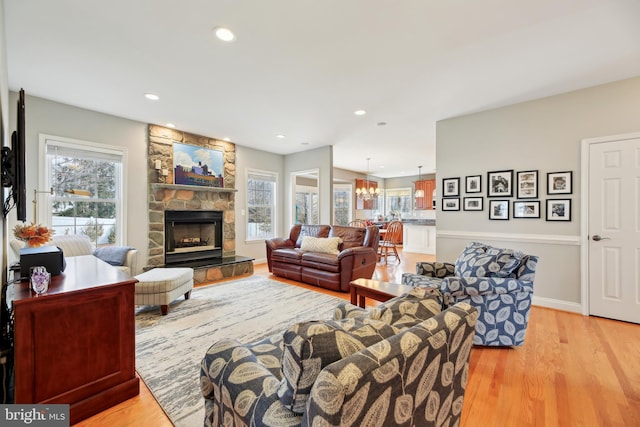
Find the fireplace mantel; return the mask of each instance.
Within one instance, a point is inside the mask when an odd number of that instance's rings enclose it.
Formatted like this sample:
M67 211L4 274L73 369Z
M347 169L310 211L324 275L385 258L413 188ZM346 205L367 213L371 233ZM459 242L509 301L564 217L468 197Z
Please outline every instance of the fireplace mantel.
M230 188L214 187L210 187L190 185L182 185L159 183L152 183L151 185L154 190L160 188L164 188L174 190L202 191L211 192L219 192L234 193L238 191L237 189Z

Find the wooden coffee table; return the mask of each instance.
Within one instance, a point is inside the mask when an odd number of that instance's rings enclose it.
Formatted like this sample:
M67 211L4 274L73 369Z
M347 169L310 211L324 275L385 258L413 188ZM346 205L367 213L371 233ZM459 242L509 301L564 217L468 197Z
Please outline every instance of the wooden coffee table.
M397 296L410 292L414 288L411 286L369 279L360 278L350 282L350 292L351 304L365 308L365 298L368 297L378 301L384 302Z

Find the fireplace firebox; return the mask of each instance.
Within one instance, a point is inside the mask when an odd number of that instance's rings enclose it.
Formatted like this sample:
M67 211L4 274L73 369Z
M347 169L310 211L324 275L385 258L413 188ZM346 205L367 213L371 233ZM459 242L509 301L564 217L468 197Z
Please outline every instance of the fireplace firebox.
M223 211L199 210L195 211L175 210L165 210L165 265L184 263L191 261L212 260L222 258L223 224Z

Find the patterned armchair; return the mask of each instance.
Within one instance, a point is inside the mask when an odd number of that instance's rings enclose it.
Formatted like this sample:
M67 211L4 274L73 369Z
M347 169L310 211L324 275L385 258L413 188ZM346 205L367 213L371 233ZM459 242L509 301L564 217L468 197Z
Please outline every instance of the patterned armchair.
M348 309L336 310L336 320L299 323L282 334L273 336L251 344L243 344L230 338L216 343L207 351L201 365L200 385L205 399L205 426L342 426L381 425L388 426L411 425L431 426L459 424L468 375L470 350L478 310L463 302L441 312L439 297L425 302L399 297L387 302L385 307L365 311L345 303ZM287 385L294 380L293 391ZM417 319L426 314L427 320Z
M533 292L534 278L538 257L509 249L495 248L482 243L472 242L464 249L454 264L437 262L418 262L416 266L416 274L408 273L403 274L402 283L413 286L438 288L443 296L443 308L459 302L466 302L478 309L479 313L474 339L474 345L497 346L519 346L523 345L529 317Z

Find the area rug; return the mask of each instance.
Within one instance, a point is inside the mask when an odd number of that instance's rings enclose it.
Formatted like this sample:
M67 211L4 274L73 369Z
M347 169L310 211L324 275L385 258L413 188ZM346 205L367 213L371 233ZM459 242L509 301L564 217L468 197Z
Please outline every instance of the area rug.
M329 318L342 299L262 277L252 277L245 279L194 289L189 300L179 300L170 305L168 315L161 316L159 307L145 307L136 312L136 370L175 426L180 427L202 426L204 418L204 403L199 386L199 375L200 363L207 350L214 342L223 338L235 338L242 342L250 342L282 331L298 321Z

